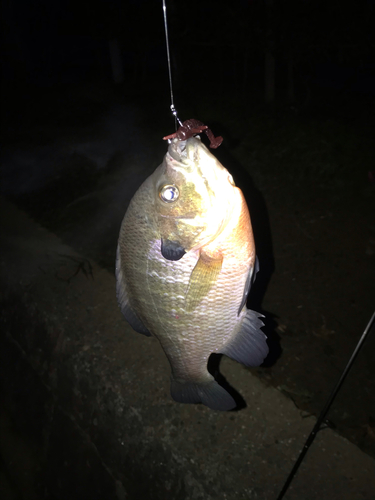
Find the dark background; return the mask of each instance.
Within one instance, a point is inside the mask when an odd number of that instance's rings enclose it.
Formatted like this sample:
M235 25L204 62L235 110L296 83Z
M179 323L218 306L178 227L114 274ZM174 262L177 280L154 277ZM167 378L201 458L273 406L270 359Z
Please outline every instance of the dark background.
M267 383L280 388L300 409L318 415L373 312L375 301L375 158L374 121L375 87L375 1L366 0L356 2L263 0L222 2L210 1L167 2L175 105L182 120L194 117L206 123L225 141L216 154L244 192L249 205L261 268L248 305L265 313L272 351L264 366L253 371ZM161 1L86 2L58 1L8 1L2 3L2 132L1 193L81 253L113 272L116 241L121 220L134 191L161 161L167 146L160 138L173 131ZM361 352L329 416L332 426L375 457L375 343L373 331L365 350Z

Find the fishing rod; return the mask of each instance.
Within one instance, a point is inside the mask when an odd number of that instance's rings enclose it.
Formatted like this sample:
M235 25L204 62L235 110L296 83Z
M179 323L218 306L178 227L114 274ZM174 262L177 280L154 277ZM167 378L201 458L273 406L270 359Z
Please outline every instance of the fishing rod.
M307 439L279 495L276 500L282 500L292 481L307 452L314 440L317 434L321 430L321 426L325 419L325 418L345 379L354 362L354 361L365 341L375 321L375 312L374 312L354 350L350 358L337 383L331 393L310 434Z

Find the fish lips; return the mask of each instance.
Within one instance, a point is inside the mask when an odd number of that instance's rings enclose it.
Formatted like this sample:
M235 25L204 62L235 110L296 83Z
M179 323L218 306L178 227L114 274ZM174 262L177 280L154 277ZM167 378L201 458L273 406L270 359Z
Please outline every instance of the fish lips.
M186 145L186 141L181 141L174 139L169 146L168 151L169 154L172 158L180 163L187 159Z
M164 258L171 261L177 261L181 259L185 254L186 252L184 248L182 247L178 241L172 241L168 239L163 239L162 237L161 242L161 253Z
M168 150L168 154L175 160L180 163L184 165L189 165L193 161L197 162L199 159L197 156L197 151L199 147L205 149L207 148L202 143L199 135L186 140L182 140L174 139L170 144Z

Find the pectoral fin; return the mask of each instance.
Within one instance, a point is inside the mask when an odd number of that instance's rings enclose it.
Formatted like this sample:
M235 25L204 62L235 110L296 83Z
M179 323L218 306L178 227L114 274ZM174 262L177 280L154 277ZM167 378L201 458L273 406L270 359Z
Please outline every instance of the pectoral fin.
M186 310L189 312L195 309L201 301L208 293L215 283L222 266L223 259L222 255L219 255L212 257L208 255L202 250L198 261L191 274L188 288L185 303Z

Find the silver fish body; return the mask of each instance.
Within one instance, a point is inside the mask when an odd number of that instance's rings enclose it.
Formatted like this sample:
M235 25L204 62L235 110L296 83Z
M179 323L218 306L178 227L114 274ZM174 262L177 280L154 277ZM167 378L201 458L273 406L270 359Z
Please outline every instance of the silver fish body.
M242 192L235 186L229 173L201 142L198 137L183 140L173 139L162 163L138 190L131 201L122 223L118 244L116 265L117 297L123 314L135 331L147 335L153 335L158 339L171 365L171 394L176 401L187 403L202 403L213 409L226 410L234 408L236 404L228 392L217 383L206 368L210 353L222 353L248 366L256 366L262 363L268 352L265 335L260 329L263 325L259 314L246 308L246 297L256 273L255 249L249 213Z

